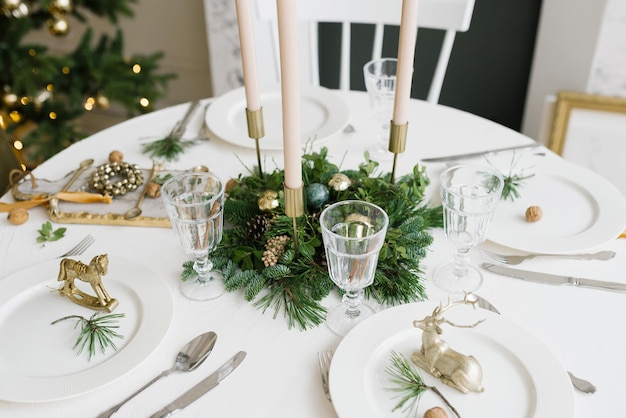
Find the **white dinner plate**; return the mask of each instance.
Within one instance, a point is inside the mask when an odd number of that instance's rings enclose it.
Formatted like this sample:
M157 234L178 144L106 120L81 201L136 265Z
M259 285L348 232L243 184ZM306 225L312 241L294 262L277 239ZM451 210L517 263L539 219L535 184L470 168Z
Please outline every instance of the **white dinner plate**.
M349 119L349 109L342 98L329 89L311 86L301 88L301 121L302 143L314 139L316 143L323 142L342 130L347 126ZM232 144L248 148L255 148L255 141L248 136L248 131L245 112L246 106L245 91L243 87L231 91L217 98L209 107L206 114L207 125L213 133L223 140ZM282 101L280 89L273 90L261 93L260 97L263 113L265 136L259 140L259 147L263 150L283 150L282 129Z
M78 337L80 328L74 328L76 320L67 320L51 325L54 320L70 315L79 315L88 318L96 312L80 306L57 293L60 284L57 280L60 263L58 259L38 264L14 274L0 282L0 399L15 402L41 402L65 399L90 392L116 381L129 373L141 363L157 348L168 332L173 316L173 302L170 290L156 272L144 265L128 259L110 255L108 273L102 277L103 285L111 296L119 301L119 305L112 313L124 313L125 317L118 319L118 333L123 335L123 339L114 338L118 351L109 348L103 355L99 349L89 362L87 350L78 355L73 346ZM84 291L93 295L92 291L77 280L76 284ZM90 260L80 260L86 263Z
M467 306L453 308L444 314L445 318L458 324L470 324L484 318L484 322L473 328L456 328L448 324L442 324L443 333L439 336L455 350L467 355L473 355L481 365L483 373L482 385L486 389L481 393L471 392L464 394L450 387L418 368L425 384L437 387L463 417L498 418L530 418L549 417L570 418L574 416L574 401L572 387L566 372L552 353L532 334L504 317L482 309L474 310ZM402 410L391 411L397 405L396 393L388 390L395 387L386 370L390 364L391 352L395 351L409 360L412 353L420 349L422 331L413 327L413 321L431 314L436 305L428 301L397 306L378 313L354 328L340 343L332 360L329 379L332 401L339 418L406 417ZM433 391L427 390L420 399L416 416L422 416L427 409L437 406L445 408L445 404Z
M492 242L521 251L543 253L571 253L589 250L604 244L614 239L622 233L626 227L626 200L621 192L609 181L588 169L565 161L551 159L545 161L527 172L536 174L532 178L525 180L519 189L520 197L513 201L503 199L497 208L489 229L488 238ZM542 207L543 216L540 221L532 223L525 220L526 209L533 205Z

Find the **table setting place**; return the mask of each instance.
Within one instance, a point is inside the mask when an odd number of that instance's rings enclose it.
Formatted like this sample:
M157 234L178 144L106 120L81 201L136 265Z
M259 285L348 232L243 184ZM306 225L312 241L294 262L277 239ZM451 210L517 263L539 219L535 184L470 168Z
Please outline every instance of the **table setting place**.
M0 199L0 379L0 417L227 417L403 417L560 418L621 417L626 407L624 396L626 292L626 198L607 179L565 160L534 140L496 123L457 109L410 98L418 1L404 0L398 58L375 60L364 66L367 91L342 91L299 84L296 44L288 41L296 30L295 2L277 0L280 54L283 70L280 86L258 87L244 1L238 2L244 85L220 96L173 106L127 120L73 144L17 179Z

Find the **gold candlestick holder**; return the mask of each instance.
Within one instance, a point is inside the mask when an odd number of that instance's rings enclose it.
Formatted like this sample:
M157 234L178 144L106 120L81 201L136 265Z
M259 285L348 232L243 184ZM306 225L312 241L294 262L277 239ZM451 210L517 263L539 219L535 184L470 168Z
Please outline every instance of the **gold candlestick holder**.
M284 186L285 214L292 218L294 246L296 257L299 252L299 245L297 225L297 217L301 216L304 212L303 185L294 189Z
M248 129L248 134L250 138L255 140L255 146L260 179L263 178L263 172L261 163L261 159L259 143L259 139L265 136L264 127L263 113L262 108L251 111L246 108L246 117Z
M395 179L397 162L398 154L404 152L406 147L406 142L408 127L408 122L402 125L398 125L391 121L390 129L389 150L390 152L394 153L392 170L391 177L391 184L395 183Z

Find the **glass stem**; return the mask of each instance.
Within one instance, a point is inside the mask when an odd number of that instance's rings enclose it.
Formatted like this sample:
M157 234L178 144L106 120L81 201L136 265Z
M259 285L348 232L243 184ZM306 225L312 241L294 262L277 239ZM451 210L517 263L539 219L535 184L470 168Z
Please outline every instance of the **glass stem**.
M458 278L462 278L466 276L468 271L468 266L470 258L469 253L470 247L459 247L456 254L454 258L454 276Z
M208 255L204 255L202 256L196 256L194 265L194 269L198 275L198 281L204 282L208 281L212 278L209 273L213 270L213 263L208 259Z
M350 318L357 318L360 314L360 306L362 301L361 294L361 290L349 290L345 292L342 298L342 302L346 308L345 314Z

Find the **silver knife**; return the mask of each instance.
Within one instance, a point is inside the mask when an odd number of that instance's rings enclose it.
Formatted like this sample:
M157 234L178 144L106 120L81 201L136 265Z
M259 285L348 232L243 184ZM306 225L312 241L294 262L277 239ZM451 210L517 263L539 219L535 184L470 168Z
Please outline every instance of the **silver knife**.
M457 160L469 158L479 157L484 155L506 151L511 151L530 148L535 148L541 146L541 144L535 142L530 144L515 146L489 150L485 151L469 153L440 157L428 158L421 159L422 162L444 162Z
M182 120L178 121L170 132L169 136L176 139L180 139L184 133L188 124L189 124L191 118L197 109L200 103L199 101L194 101L190 103L190 104Z
M577 277L530 271L518 269L483 262L482 267L489 271L508 276L524 280L555 285L567 285L615 291L626 292L626 284L622 283L603 281Z
M186 407L198 399L216 386L241 364L247 352L241 351L236 354L218 369L206 378L197 384L161 410L151 415L151 418L164 418L170 416Z

